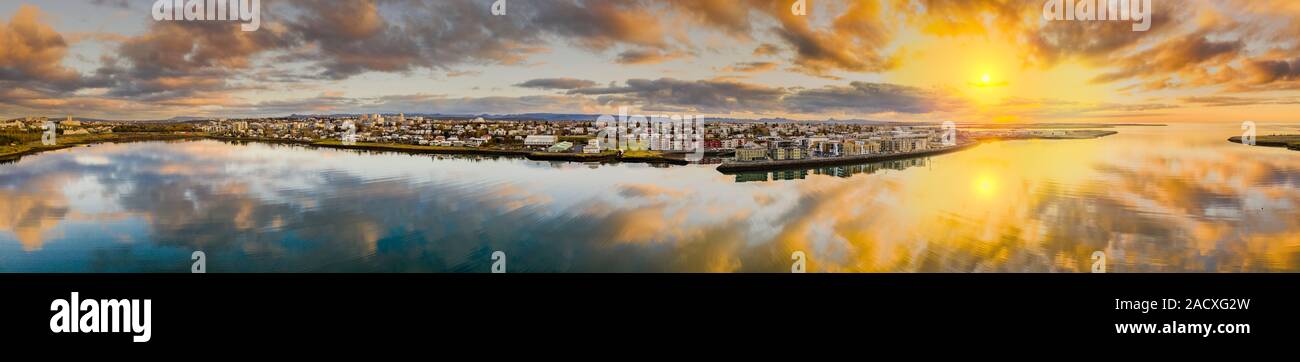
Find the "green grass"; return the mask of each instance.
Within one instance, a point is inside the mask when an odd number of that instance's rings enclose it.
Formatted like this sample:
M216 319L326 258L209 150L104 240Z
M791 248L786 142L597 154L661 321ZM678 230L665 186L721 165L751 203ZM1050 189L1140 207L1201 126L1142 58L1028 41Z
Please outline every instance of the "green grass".
M623 158L655 158L664 157L664 153L659 151L647 150L629 150L623 152Z
M40 143L40 133L28 133L21 139L30 139L29 141L15 145L4 144L0 149L0 157L7 157L65 148L78 145L112 142L128 142L158 140L171 140L175 139L199 137L199 134L184 135L178 134L148 133L121 133L74 135L61 135L57 137L57 144L48 146Z
M492 147L464 147L442 146L433 146L364 142L356 142L350 145L346 145L342 142L338 140L325 140L312 143L312 145L341 148L358 149L400 151L434 153L463 154L493 154L510 153L525 154L529 151L494 148Z
M573 143L576 145L580 145L585 144L591 139L595 139L595 136L560 136L558 141L565 141Z

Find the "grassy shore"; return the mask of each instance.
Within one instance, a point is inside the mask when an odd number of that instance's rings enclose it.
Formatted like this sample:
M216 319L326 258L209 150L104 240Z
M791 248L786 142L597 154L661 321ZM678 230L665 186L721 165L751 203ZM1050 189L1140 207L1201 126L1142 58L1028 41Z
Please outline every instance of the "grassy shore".
M685 159L674 157L670 154L661 151L643 150L638 150L634 151L624 151L618 160L625 162L662 163L660 164L675 164L679 165L690 164Z
M1265 135L1265 136L1256 136L1256 145L1270 147L1284 147L1293 150L1300 151L1300 135ZM1235 136L1228 139L1231 142L1238 143L1242 143L1242 138L1239 136Z
M434 154L456 154L479 155L503 155L526 156L532 152L525 150L519 150L488 148L433 146L361 142L357 142L349 145L337 140L327 140L308 143L313 146L342 149L381 151Z
M197 133L184 133L130 132L128 133L116 133L77 135L63 135L56 137L56 145L45 145L40 142L40 133L29 133L16 136L19 142L15 145L7 144L0 146L0 160L14 159L33 154L83 145L102 143L137 142L205 138L205 135Z
M508 149L484 147L457 147L359 142L347 144L337 140L326 140L314 142L271 138L239 138L216 136L198 133L131 132L123 133L59 136L57 145L47 146L40 143L40 133L6 134L3 140L7 142L0 145L0 160L10 160L37 153L88 144L111 142L127 142L190 139L209 139L232 142L246 142L296 144L312 147L421 154L451 154L476 155L518 156L536 160L553 160L579 162L594 162L609 161L678 164L688 164L686 160L658 151L628 151L620 153L611 149L597 154L536 152L524 149Z
M527 158L531 160L546 160L561 161L584 162L612 161L618 159L618 151L607 150L602 152L593 154L581 153L567 153L545 152L533 152L528 154Z

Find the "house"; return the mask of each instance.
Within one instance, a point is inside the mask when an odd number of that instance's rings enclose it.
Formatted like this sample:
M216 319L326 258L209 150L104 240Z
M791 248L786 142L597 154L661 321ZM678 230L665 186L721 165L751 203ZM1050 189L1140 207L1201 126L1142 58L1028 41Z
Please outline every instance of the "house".
M735 150L735 157L737 161L746 162L750 161L765 160L767 157L767 150L762 148L740 148Z
M589 139L587 145L583 146L582 151L583 153L590 154L600 153L601 152L598 139Z

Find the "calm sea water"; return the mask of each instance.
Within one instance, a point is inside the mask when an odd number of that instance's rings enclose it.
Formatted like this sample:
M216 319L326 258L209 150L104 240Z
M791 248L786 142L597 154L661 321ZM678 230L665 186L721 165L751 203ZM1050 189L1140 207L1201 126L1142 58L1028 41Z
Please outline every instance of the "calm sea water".
M999 142L948 155L890 163L772 173L725 175L706 165L655 167L638 164L595 165L514 159L366 153L295 146L198 141L107 144L49 152L0 166L0 272L189 272L192 251L205 251L209 272L487 272L493 251L505 251L509 272L789 272L792 252L804 251L810 271L855 272L1087 272L1093 251L1105 251L1110 272L1218 271L1223 272L1300 271L1300 152L1227 143L1225 138L1242 133L1236 124L1117 128L1119 135L1093 140ZM1262 133L1300 130L1292 125L1261 125Z

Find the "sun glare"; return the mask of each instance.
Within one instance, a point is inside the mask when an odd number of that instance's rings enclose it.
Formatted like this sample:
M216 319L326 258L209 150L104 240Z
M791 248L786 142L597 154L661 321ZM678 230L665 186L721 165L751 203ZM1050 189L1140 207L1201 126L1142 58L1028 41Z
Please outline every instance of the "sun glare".
M974 188L977 195L984 199L992 198L997 193L997 181L993 175L988 173L979 174L974 181Z

